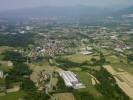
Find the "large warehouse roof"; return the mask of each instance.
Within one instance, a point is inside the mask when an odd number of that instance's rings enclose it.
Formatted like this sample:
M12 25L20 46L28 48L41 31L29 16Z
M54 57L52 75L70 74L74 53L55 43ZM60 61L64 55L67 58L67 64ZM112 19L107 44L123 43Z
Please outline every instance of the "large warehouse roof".
M69 86L75 88L81 88L85 87L85 85L84 87L82 83L80 83L80 82L77 78L75 74L73 72L69 71L63 71L61 72L60 73L61 78L62 77L64 81L66 86Z

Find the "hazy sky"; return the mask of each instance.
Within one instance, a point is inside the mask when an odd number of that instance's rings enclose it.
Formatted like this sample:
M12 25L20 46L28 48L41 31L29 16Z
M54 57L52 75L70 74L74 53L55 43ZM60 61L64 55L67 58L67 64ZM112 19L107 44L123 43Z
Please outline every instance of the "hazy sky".
M0 0L0 11L11 9L25 8L29 7L44 6L68 6L79 5L83 5L98 6L113 6L120 5L118 6L129 5L133 5L133 0Z

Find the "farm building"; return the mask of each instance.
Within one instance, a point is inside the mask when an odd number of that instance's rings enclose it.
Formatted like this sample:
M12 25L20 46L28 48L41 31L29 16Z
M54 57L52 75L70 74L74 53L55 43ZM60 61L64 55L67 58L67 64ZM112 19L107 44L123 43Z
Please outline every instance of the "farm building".
M0 69L0 78L3 78L4 76L3 70L2 72Z
M73 89L85 88L85 86L79 81L74 73L70 71L63 71L59 73L61 77L62 77L64 81L66 86L71 87L75 88Z
M88 51L83 51L79 53L82 53L80 54L87 55L92 54L92 52Z

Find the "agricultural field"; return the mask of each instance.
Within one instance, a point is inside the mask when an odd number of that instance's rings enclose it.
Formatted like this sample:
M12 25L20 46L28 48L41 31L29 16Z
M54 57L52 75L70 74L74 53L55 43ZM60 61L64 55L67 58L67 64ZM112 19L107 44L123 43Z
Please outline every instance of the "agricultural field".
M103 97L101 93L99 93L95 87L96 86L92 84L92 77L87 73L89 72L79 71L73 71L77 76L78 79L84 84L86 88L77 90L80 94L80 92L85 92L93 96L94 98L98 100L98 98L102 98Z
M5 56L1 54L8 50L12 50L13 48L12 47L4 46L0 46L0 60Z
M112 66L104 66L104 67L108 72L112 74L114 78L115 78L118 85L132 100L133 98L133 75L129 73L124 70L119 68L118 70L120 71L118 71L114 70Z
M0 96L0 100L20 100L18 99L22 97L26 94L25 93L24 91L17 91L19 92L14 92L6 94L7 95Z
M54 94L54 97L58 100L75 100L75 99L72 93L56 93L58 94Z
M106 56L106 60L109 61L111 66L116 70L120 68L124 69L126 71L131 73L132 74L133 74L133 70L132 65L127 63L127 60L124 60L127 58L121 58L123 57L120 58L115 55L110 55L112 56Z
M99 57L100 56L87 55L77 54L72 55L64 56L64 58L66 58L73 62L82 63L86 61L90 61L92 57L98 59Z
M45 70L45 71L50 73L54 72L58 72L63 71L63 70L55 66L51 66L48 62L49 61L44 60L43 61L31 64L29 64L30 68L31 70L32 68L32 72L33 71L31 75L31 79L35 82L36 82L38 78L38 73L39 75L40 71Z
M12 47L4 46L0 46L0 54L5 51L8 50L12 50L14 48Z
M12 68L12 62L10 61L4 61L2 60L4 56L5 55L1 54L8 50L12 50L13 48L12 47L4 46L0 46L0 70L8 71L8 70Z

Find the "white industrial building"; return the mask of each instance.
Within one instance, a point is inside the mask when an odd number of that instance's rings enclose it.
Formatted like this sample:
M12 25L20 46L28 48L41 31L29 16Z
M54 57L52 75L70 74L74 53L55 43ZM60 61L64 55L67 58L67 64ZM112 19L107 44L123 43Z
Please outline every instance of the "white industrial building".
M88 51L81 51L80 53L84 55L88 55L93 53L92 52Z
M72 87L76 89L83 88L85 88L85 86L79 81L74 73L70 71L63 71L59 73L61 77L62 77L64 81L66 86Z
M0 78L3 78L4 76L3 70L2 72L0 69Z

